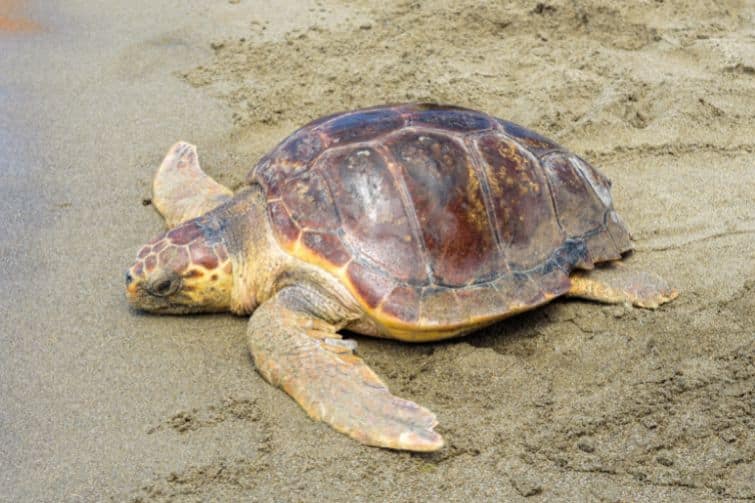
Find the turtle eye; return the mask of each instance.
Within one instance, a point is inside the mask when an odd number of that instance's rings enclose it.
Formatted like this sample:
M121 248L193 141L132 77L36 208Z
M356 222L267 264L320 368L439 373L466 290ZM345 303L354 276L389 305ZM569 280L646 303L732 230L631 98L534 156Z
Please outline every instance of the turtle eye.
M169 294L172 290L173 282L169 279L165 279L156 284L153 288L154 293L159 296L164 296Z

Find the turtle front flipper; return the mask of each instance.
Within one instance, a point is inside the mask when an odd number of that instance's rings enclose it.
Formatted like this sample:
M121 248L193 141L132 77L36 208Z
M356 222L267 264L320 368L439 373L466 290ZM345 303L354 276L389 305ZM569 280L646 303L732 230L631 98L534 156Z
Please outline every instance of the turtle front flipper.
M619 263L611 263L592 271L575 273L570 276L571 284L567 296L587 299L610 304L629 303L638 307L654 309L676 298L680 293L660 277L652 273L634 270Z
M166 221L166 225L171 228L183 222L202 215L230 199L233 194L231 190L219 184L200 169L196 146L183 142L178 142L170 149L158 170L153 181L153 204Z
M353 354L354 345L340 338L334 325L312 314L311 303L303 304L299 296L301 290L294 287L283 290L256 310L250 321L248 332L248 343L258 371L268 382L284 390L301 405L311 418L328 423L331 427L367 445L415 451L433 451L443 447L443 438L432 429L437 423L434 413L412 402L394 396L376 374L358 357Z

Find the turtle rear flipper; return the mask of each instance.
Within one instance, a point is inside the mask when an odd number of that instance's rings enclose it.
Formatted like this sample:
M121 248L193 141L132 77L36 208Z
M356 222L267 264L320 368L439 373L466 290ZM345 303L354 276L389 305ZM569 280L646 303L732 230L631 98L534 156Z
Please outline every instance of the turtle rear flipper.
M233 194L231 190L219 184L204 172L200 167L195 146L184 142L178 142L170 149L158 170L153 181L153 204L166 221L166 225L171 228L183 222L202 215L229 200Z
M386 386L364 361L352 353L353 346L341 340L333 325L297 307L298 288L294 287L282 291L257 309L251 319L248 331L248 341L257 369L270 383L283 389L300 404L311 418L328 423L331 427L367 445L415 451L435 451L443 446L443 438L432 429L438 423L432 412L412 402L392 395Z
M567 296L587 299L610 304L629 303L638 307L654 309L676 298L679 294L678 290L668 285L666 281L657 275L649 272L637 271L620 263L612 263L608 265L591 271L572 274L570 278L571 284Z

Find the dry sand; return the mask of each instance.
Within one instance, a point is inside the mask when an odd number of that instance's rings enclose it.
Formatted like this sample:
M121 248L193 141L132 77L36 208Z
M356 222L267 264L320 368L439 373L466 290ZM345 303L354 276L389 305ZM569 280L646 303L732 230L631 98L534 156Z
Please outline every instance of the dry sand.
M746 1L641 1L555 0L551 2L391 1L378 10L367 2L307 1L204 1L67 2L58 9L40 1L0 3L0 289L0 501L297 501L525 499L533 500L652 501L755 499L755 363L755 5ZM178 138L198 143L205 168L224 183L237 187L257 158L298 125L325 113L380 103L417 100L441 101L477 108L537 129L588 158L613 179L615 204L634 231L638 250L630 259L638 267L659 272L682 290L681 298L656 312L562 300L457 341L414 346L360 337L360 353L397 393L435 410L448 447L433 455L417 455L364 447L305 417L296 404L257 376L244 345L245 320L230 316L155 317L130 312L123 297L122 273L140 244L161 228L160 218L141 199L148 198L151 175L165 150ZM6 27L37 27L31 32Z

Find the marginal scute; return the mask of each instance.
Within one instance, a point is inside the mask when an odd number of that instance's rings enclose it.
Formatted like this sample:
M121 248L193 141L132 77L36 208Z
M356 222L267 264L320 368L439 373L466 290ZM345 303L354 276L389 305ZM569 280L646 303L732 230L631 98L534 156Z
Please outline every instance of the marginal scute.
M298 240L300 234L300 230L291 218L284 204L279 201L268 202L268 213L274 230L285 246L291 246L293 242Z
M293 163L286 161L268 161L257 169L248 181L251 184L259 183L267 192L269 197L279 197L285 182L288 178L296 176L304 172L309 168L307 164Z
M480 184L471 158L460 143L444 135L408 131L393 137L389 140L389 147L402 170L404 179L415 210L424 242L431 260L431 268L438 284L450 286L461 286L467 284L471 278L490 279L499 267L498 249L489 223Z
M321 130L328 138L333 146L341 145L353 142L372 140L378 136L397 129L404 125L404 120L398 112L390 108L382 108L380 109L359 111L348 113L327 122L321 126Z
M420 297L417 288L409 286L397 286L385 299L380 309L386 314L406 322L413 322L417 321L419 314L419 303Z
M260 183L268 192L268 196L277 196L285 181L309 169L309 163L321 153L324 147L319 133L309 126L301 128L285 139L267 155L263 157L249 173L246 179L248 184Z
M310 162L323 151L323 144L319 134L315 130L302 129L284 141L278 148L278 155L283 159L296 163L306 164Z
M411 126L426 126L450 131L467 132L478 131L493 128L493 120L486 114L479 112L462 108L439 106L432 106L428 105L410 114Z
M548 261L543 265L542 270L537 272L537 283L544 296L540 297L544 302L552 298L561 295L568 291L570 285L569 274L571 266L564 270L563 265L559 263L559 260L556 256L555 260Z
M522 306L533 305L538 305L542 302L544 297L543 292L537 281L533 279L529 273L515 272L500 278L496 281L492 283L503 299L502 312L513 310L516 311L521 310Z
M559 269L567 274L571 271L572 267L576 265L585 269L593 269L594 262L583 237L573 238L567 239L562 246L555 250L552 256L542 265L547 271L550 267Z
M421 309L421 318L420 322L432 325L451 325L459 323L462 320L468 320L468 316L465 310L466 306L462 305L455 292L457 289L445 287L428 287L422 292Z
M485 283L455 290L459 302L468 309L468 316L470 320L490 317L492 313L500 312L505 300L495 288L492 283Z
M273 151L258 162L247 177L247 182L251 184L258 183L268 191L268 196L277 197L283 189L286 181L309 170L310 164L324 149L320 135L315 131L305 127L294 133L277 146Z
M614 211L611 211L607 216L606 221L606 225L615 245L620 253L624 253L633 249L630 232L625 224L618 214Z
M506 133L525 147L532 151L536 156L552 150L558 150L563 149L558 144L522 126L506 120L496 119L498 123Z
M359 298L371 309L376 308L381 301L396 287L396 282L385 274L377 271L358 262L354 261L348 265L346 274L353 287L360 297Z
M290 213L294 216L300 228L330 230L338 228L339 220L335 210L335 206L326 183L321 174L315 171L310 171L288 183L283 191L282 198Z
M610 192L611 182L606 176L600 173L593 167L577 156L572 154L570 157L571 162L587 182L606 207L610 207L612 203Z
M301 240L303 244L313 252L322 257L336 267L340 267L350 260L351 256L338 237L332 234L305 231L302 235Z
M593 262L616 260L621 259L621 251L619 250L610 234L607 231L603 230L599 232L591 233L585 238L585 242L590 253L590 257L594 257Z

